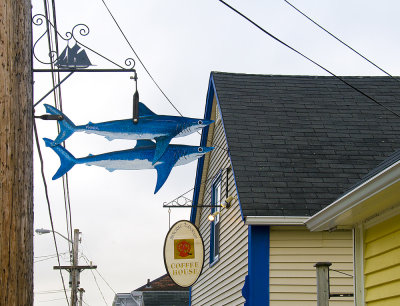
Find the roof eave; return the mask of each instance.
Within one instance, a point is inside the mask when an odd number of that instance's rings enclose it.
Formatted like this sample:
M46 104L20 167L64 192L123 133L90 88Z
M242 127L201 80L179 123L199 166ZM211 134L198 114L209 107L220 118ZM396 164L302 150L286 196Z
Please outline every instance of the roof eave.
M305 222L307 227L312 231L319 231L328 230L340 226L352 226L371 216L378 214L386 209L400 204L398 197L393 197L395 190L400 190L400 160L394 164L379 173L364 183L349 192L310 218Z

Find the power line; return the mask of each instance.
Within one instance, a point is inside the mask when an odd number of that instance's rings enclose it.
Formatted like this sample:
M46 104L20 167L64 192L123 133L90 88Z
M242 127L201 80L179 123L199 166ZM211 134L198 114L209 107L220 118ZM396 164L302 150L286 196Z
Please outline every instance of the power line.
M36 263L52 259L58 256L56 255L58 254L53 254L55 255L48 256L44 258L40 259L34 261L34 263ZM65 253L61 253L58 255L63 255L68 253L70 252L63 252Z
M97 281L97 279L93 271L91 270L90 270L92 274L97 287L106 305L107 305L107 303L103 294L101 290ZM86 256L82 254L82 256L88 265L90 265L89 261L86 257Z
M167 100L173 108L177 111L179 115L183 117L182 113L178 110L158 84L153 77L140 58L129 41L119 24L106 4L104 0L101 0L103 3L108 12L114 21L119 30L128 44L130 48L133 52L148 75L159 90L162 94Z
M47 300L41 301L36 301L39 303L50 302L54 301L63 300L63 298L58 298L56 299Z
M353 275L340 271L334 269L330 269L330 271L334 271L341 274L345 275L349 277L353 277Z
M284 1L298 12L309 20L313 23L332 37L361 57L365 60L367 61L381 71L393 79L399 82L400 82L400 80L396 78L386 71L377 65L360 53L343 41L329 31L319 24L312 19L288 1L286 0L282 0Z
M52 0L51 10L52 12L52 18L50 16L50 4L48 0L44 0L45 14L48 22L46 23L47 27L48 38L49 56L55 54L58 59L59 54L58 43L58 35L55 2L56 1ZM68 177L67 175L62 177L64 198L66 219L67 235L71 242L72 240L72 221L70 201L69 192ZM53 93L54 97L55 107L59 108L62 112L62 105L61 80L59 72L52 72L52 85L54 89ZM49 21L52 19L53 23L54 35L54 42L53 39L53 34L50 30ZM50 61L51 69L54 70L54 62L50 56ZM68 243L69 250L71 253L71 245L72 244ZM60 129L59 124L57 122L57 128L59 133ZM52 50L54 45L55 51ZM65 148L65 141L63 145ZM69 77L72 73L67 76ZM39 103L38 101L35 105Z
M182 118L184 116L183 115L172 102L161 88L157 82L155 80L138 55L129 41L119 24L106 4L104 0L101 0L103 3L108 12L114 21L119 30L128 44L130 48L133 52L148 75L159 90L169 103L177 112ZM198 131L196 132L200 135L202 134Z
M40 147L39 139L36 124L36 120L33 120L33 123L35 138L38 153L41 167L41 171L45 194L47 202L50 221L52 230L54 243L57 256L58 266L61 267L58 249L55 234L54 227L51 210L50 202L48 193L48 189L45 176L44 169L44 164L42 155ZM69 305L68 297L67 294L62 273L60 268L60 274L67 303Z
M100 288L95 275L93 271L91 269L91 272L92 274L97 287L106 305L107 305L107 302Z
M62 178L63 182L64 199L66 215L67 234L72 242L72 233L73 229L72 224L72 217L70 201L69 184L68 175L67 174ZM56 12L55 0L52 0L53 20L54 24L55 36L55 44L57 59L59 55L58 42L58 36ZM63 111L62 99L61 86L58 86L58 96L59 110ZM60 81L60 72L57 72L57 78L58 84ZM57 120L58 128L59 131L59 124ZM70 243L69 245L69 249L71 252ZM65 148L65 141L63 144ZM70 222L68 227L68 220ZM69 216L69 220L68 219Z
M96 271L102 279L113 292L116 296L117 294L117 293L105 279L100 273L97 268ZM82 257L83 257L87 264L89 264L89 260L85 254L81 253ZM122 302L125 306L125 302L123 301Z
M62 289L57 289L53 290L47 290L34 292L34 294L54 294L59 293L65 291ZM66 290L69 291L71 290Z
M334 77L351 88L370 100L384 108L396 116L400 118L400 114L392 110L379 102L375 99L354 86L349 83L342 78L336 75L324 67L305 55L284 42L260 26L242 13L231 6L222 0L217 0L248 21L263 32L275 40L296 53L309 61Z
M89 306L89 304L83 300L82 301L84 304Z
M103 280L107 285L114 293L114 294L118 294L116 292L105 279L100 273L97 268L96 271ZM86 255L85 256L82 252L82 256L87 263L89 264L89 260Z
M51 257L57 256L57 254L50 254L48 255L34 256L34 258L38 258ZM63 252L65 253L60 253L60 255L66 254L68 252Z

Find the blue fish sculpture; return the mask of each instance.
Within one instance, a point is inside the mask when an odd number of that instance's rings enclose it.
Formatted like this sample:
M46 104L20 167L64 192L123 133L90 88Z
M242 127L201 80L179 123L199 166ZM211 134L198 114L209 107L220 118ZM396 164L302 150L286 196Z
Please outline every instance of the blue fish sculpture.
M212 120L188 118L186 117L159 115L154 113L142 103L139 101L139 122L135 125L131 119L119 120L97 123L90 122L85 125L77 126L65 115L60 111L52 106L45 104L46 111L51 114L63 116L63 120L59 120L60 128L60 133L50 146L58 146L75 132L82 132L100 135L105 137L109 140L118 139L143 140L144 139L148 140L153 139L156 141L156 148L152 163L155 164L164 153L173 137L181 137L186 136L207 126L213 122Z
M169 145L159 160L154 165L152 162L156 149L156 144L150 140L138 140L136 146L132 149L117 151L96 155L89 155L88 157L76 158L63 147L59 145L54 146L54 142L51 139L43 138L47 147L51 148L56 152L60 159L61 164L58 170L55 174L52 179L55 180L59 178L69 171L75 164L82 164L93 165L106 168L110 172L117 170L129 170L156 169L157 173L157 181L154 194L161 188L167 179L173 167L186 164L199 158L214 149L213 147L208 147L181 145Z

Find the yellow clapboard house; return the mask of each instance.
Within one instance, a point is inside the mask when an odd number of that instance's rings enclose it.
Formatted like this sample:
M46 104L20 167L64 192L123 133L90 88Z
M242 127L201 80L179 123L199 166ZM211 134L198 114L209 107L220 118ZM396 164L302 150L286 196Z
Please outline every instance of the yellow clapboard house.
M395 306L400 305L400 151L397 151L382 164L375 169L364 179L352 189L325 209L314 216L307 222L307 226L313 231L322 231L334 228L353 229L355 250L354 256L356 281L356 305L379 306Z

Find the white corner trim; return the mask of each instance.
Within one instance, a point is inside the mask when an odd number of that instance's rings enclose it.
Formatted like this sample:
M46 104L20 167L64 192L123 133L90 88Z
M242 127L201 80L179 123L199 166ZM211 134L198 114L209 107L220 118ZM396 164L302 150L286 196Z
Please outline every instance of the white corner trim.
M308 217L286 216L247 216L245 219L245 224L248 225L304 225L307 220L309 219Z
M331 204L310 218L306 223L307 227L312 231L320 231L329 229L329 226L333 225L336 218L346 212L352 209L367 199L391 186L399 181L400 181L400 161L399 161L376 175L356 188L335 201Z

